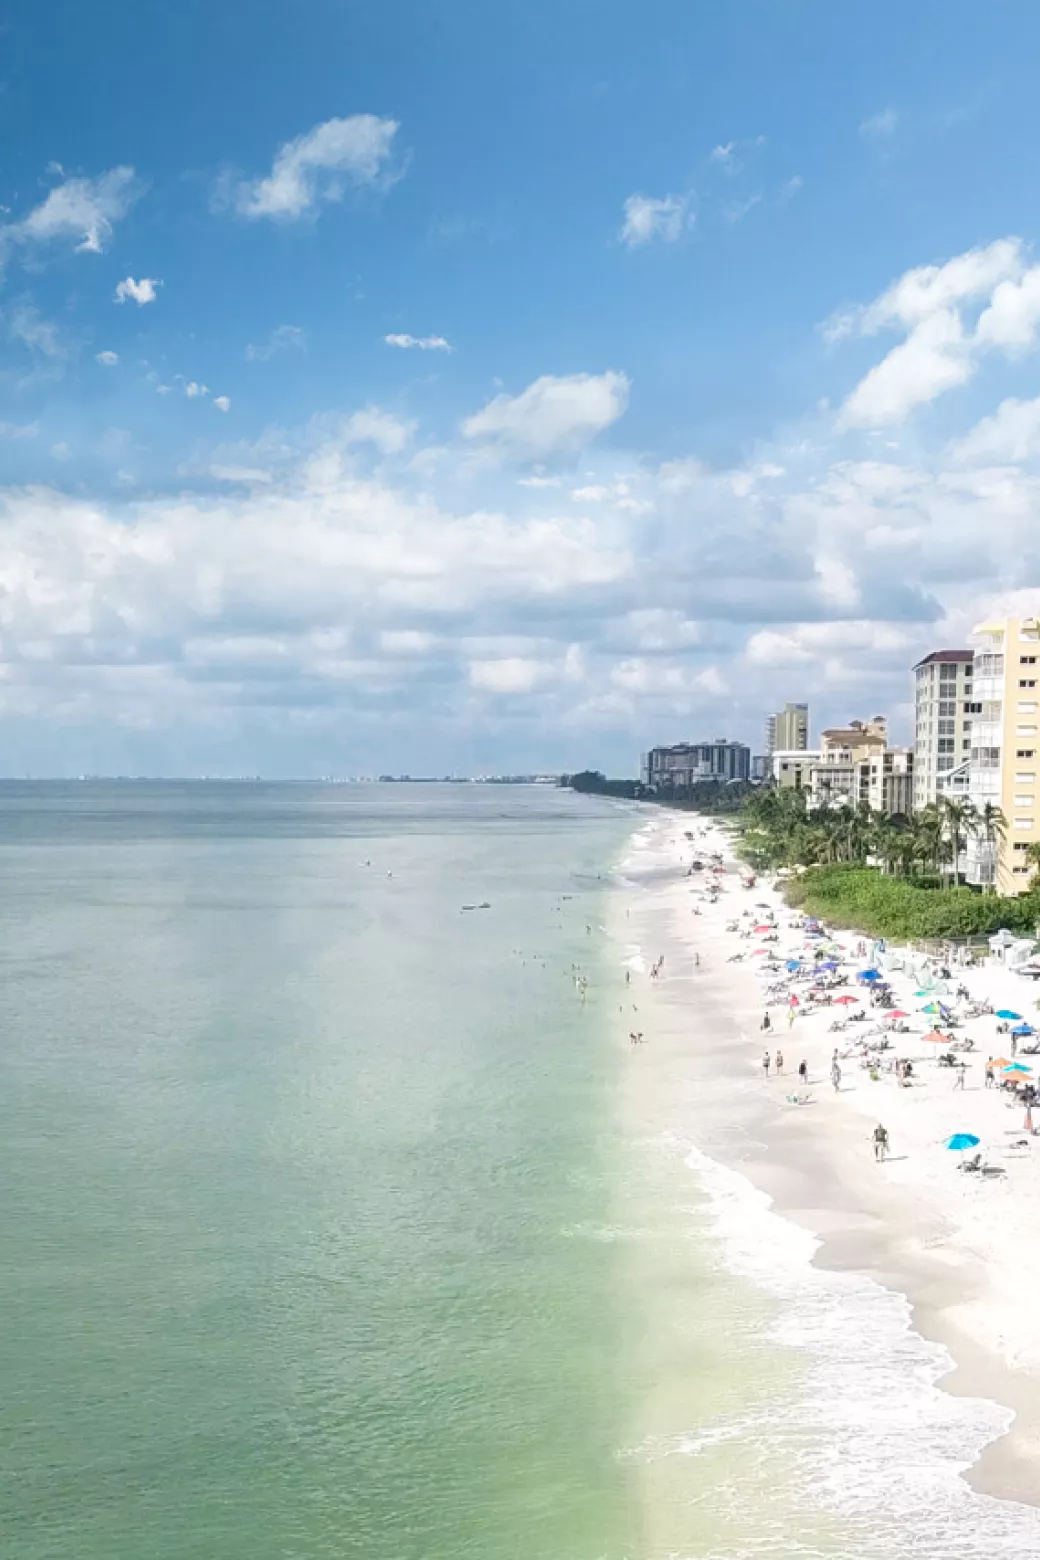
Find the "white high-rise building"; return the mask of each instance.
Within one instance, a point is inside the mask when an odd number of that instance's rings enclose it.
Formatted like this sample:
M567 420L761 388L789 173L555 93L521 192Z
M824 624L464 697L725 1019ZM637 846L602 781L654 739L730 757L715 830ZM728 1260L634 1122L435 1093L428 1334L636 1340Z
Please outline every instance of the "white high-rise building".
M980 710L973 689L973 651L967 649L933 651L915 666L915 749L913 795L913 809L919 810L935 801L949 773L967 763L970 755L972 722Z

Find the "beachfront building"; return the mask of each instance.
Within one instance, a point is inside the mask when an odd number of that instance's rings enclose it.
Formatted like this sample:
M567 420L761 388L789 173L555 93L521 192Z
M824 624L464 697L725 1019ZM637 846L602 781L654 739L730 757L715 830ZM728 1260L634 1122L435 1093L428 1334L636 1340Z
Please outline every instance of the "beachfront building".
M1040 619L1013 617L979 626L974 633L972 692L977 709L972 715L967 794L980 818L988 807L1001 809L1007 830L976 828L968 840L966 864L968 881L1010 896L1028 889L1033 870L1028 847L1040 841L1040 799L1037 794L1040 746Z
M808 705L804 703L787 703L782 710L769 716L766 722L766 756L778 751L806 751L808 747L809 715Z
M912 804L914 757L912 749L888 747L886 719L879 716L868 722L852 721L848 727L827 729L821 735L820 747L814 750L782 749L771 754L771 778L778 787L806 790L810 806L815 808L868 805L891 816L908 812Z
M980 712L973 687L973 651L968 649L934 651L914 666L915 750L913 807L919 810L935 802L940 794L955 794L960 788L952 774L967 765L970 756L972 719Z
M737 780L748 781L750 777L751 752L748 745L718 737L713 742L694 744L686 743L651 749L644 758L642 781L656 792L681 790L705 781L724 783Z

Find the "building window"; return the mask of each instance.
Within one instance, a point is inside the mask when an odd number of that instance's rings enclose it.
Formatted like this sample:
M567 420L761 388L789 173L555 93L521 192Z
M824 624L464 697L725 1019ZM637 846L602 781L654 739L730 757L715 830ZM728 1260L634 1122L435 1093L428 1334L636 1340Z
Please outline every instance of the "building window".
M1028 844L1024 842L1015 842L1012 849L1016 852L1025 852L1028 848Z
M1020 759L1033 759L1036 755L1036 750L1032 749L1023 749L1019 750L1016 750L1016 757Z
M1037 682L1035 678L1028 678L1024 679L1020 679L1018 685L1020 689L1031 689L1037 687Z
M1018 714L1034 714L1037 709L1037 705L1035 701L1020 701L1018 704Z
M938 712L941 717L956 716L956 701L949 700L940 702Z
M1032 830L1034 826L1034 819L1031 817L1024 817L1020 818L1016 818L1013 825L1016 830Z
M982 706L981 702L966 702L964 705L964 715L982 714Z
M1028 795L1015 795L1013 804L1017 807L1027 807L1033 803L1034 798Z
M1033 665L1037 664L1037 656L1033 655L1021 655L1019 659L1021 665Z
M1016 727L1016 735L1022 737L1035 736L1037 732L1036 725L1020 725Z
M1035 781L1035 773L1031 772L1020 772L1015 774L1015 780L1016 784L1033 784Z

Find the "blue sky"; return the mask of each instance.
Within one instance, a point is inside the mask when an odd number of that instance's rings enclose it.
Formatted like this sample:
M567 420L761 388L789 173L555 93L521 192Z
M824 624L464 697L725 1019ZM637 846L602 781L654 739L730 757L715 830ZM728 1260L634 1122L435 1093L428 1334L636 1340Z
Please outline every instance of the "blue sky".
M1040 16L1030 4L677 3L263 0L128 7L17 0L7 8L0 68L0 771L301 774L599 766L630 773L648 743L729 733L757 743L764 713L779 700L809 698L816 724L884 711L907 729L908 666L997 604L1035 604L1040 581L1037 464L1040 453L1040 197L1031 174L1040 128L1034 73Z

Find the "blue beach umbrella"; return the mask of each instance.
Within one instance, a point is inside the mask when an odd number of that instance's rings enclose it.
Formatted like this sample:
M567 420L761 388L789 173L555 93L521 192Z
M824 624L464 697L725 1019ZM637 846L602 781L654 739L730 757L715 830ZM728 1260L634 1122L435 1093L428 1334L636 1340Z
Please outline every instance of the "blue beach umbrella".
M981 1142L979 1137L969 1133L956 1133L946 1140L945 1147L950 1150L961 1151L977 1146Z
M858 978L863 981L872 982L877 981L882 979L881 973L875 969L871 969L859 972Z
M1001 1073L1008 1074L1026 1074L1032 1071L1031 1067L1021 1063L1015 1062L1003 1068Z
M801 966L801 962L796 959L791 959L786 962L786 969L790 972L797 971Z
M1031 1036L1034 1032L1031 1026L1027 1023L1023 1022L1012 1029L1011 1034L1016 1037L1026 1037Z
M998 1010L995 1016L1001 1020L1018 1021L1022 1020L1022 1015L1014 1011L1013 1010Z

